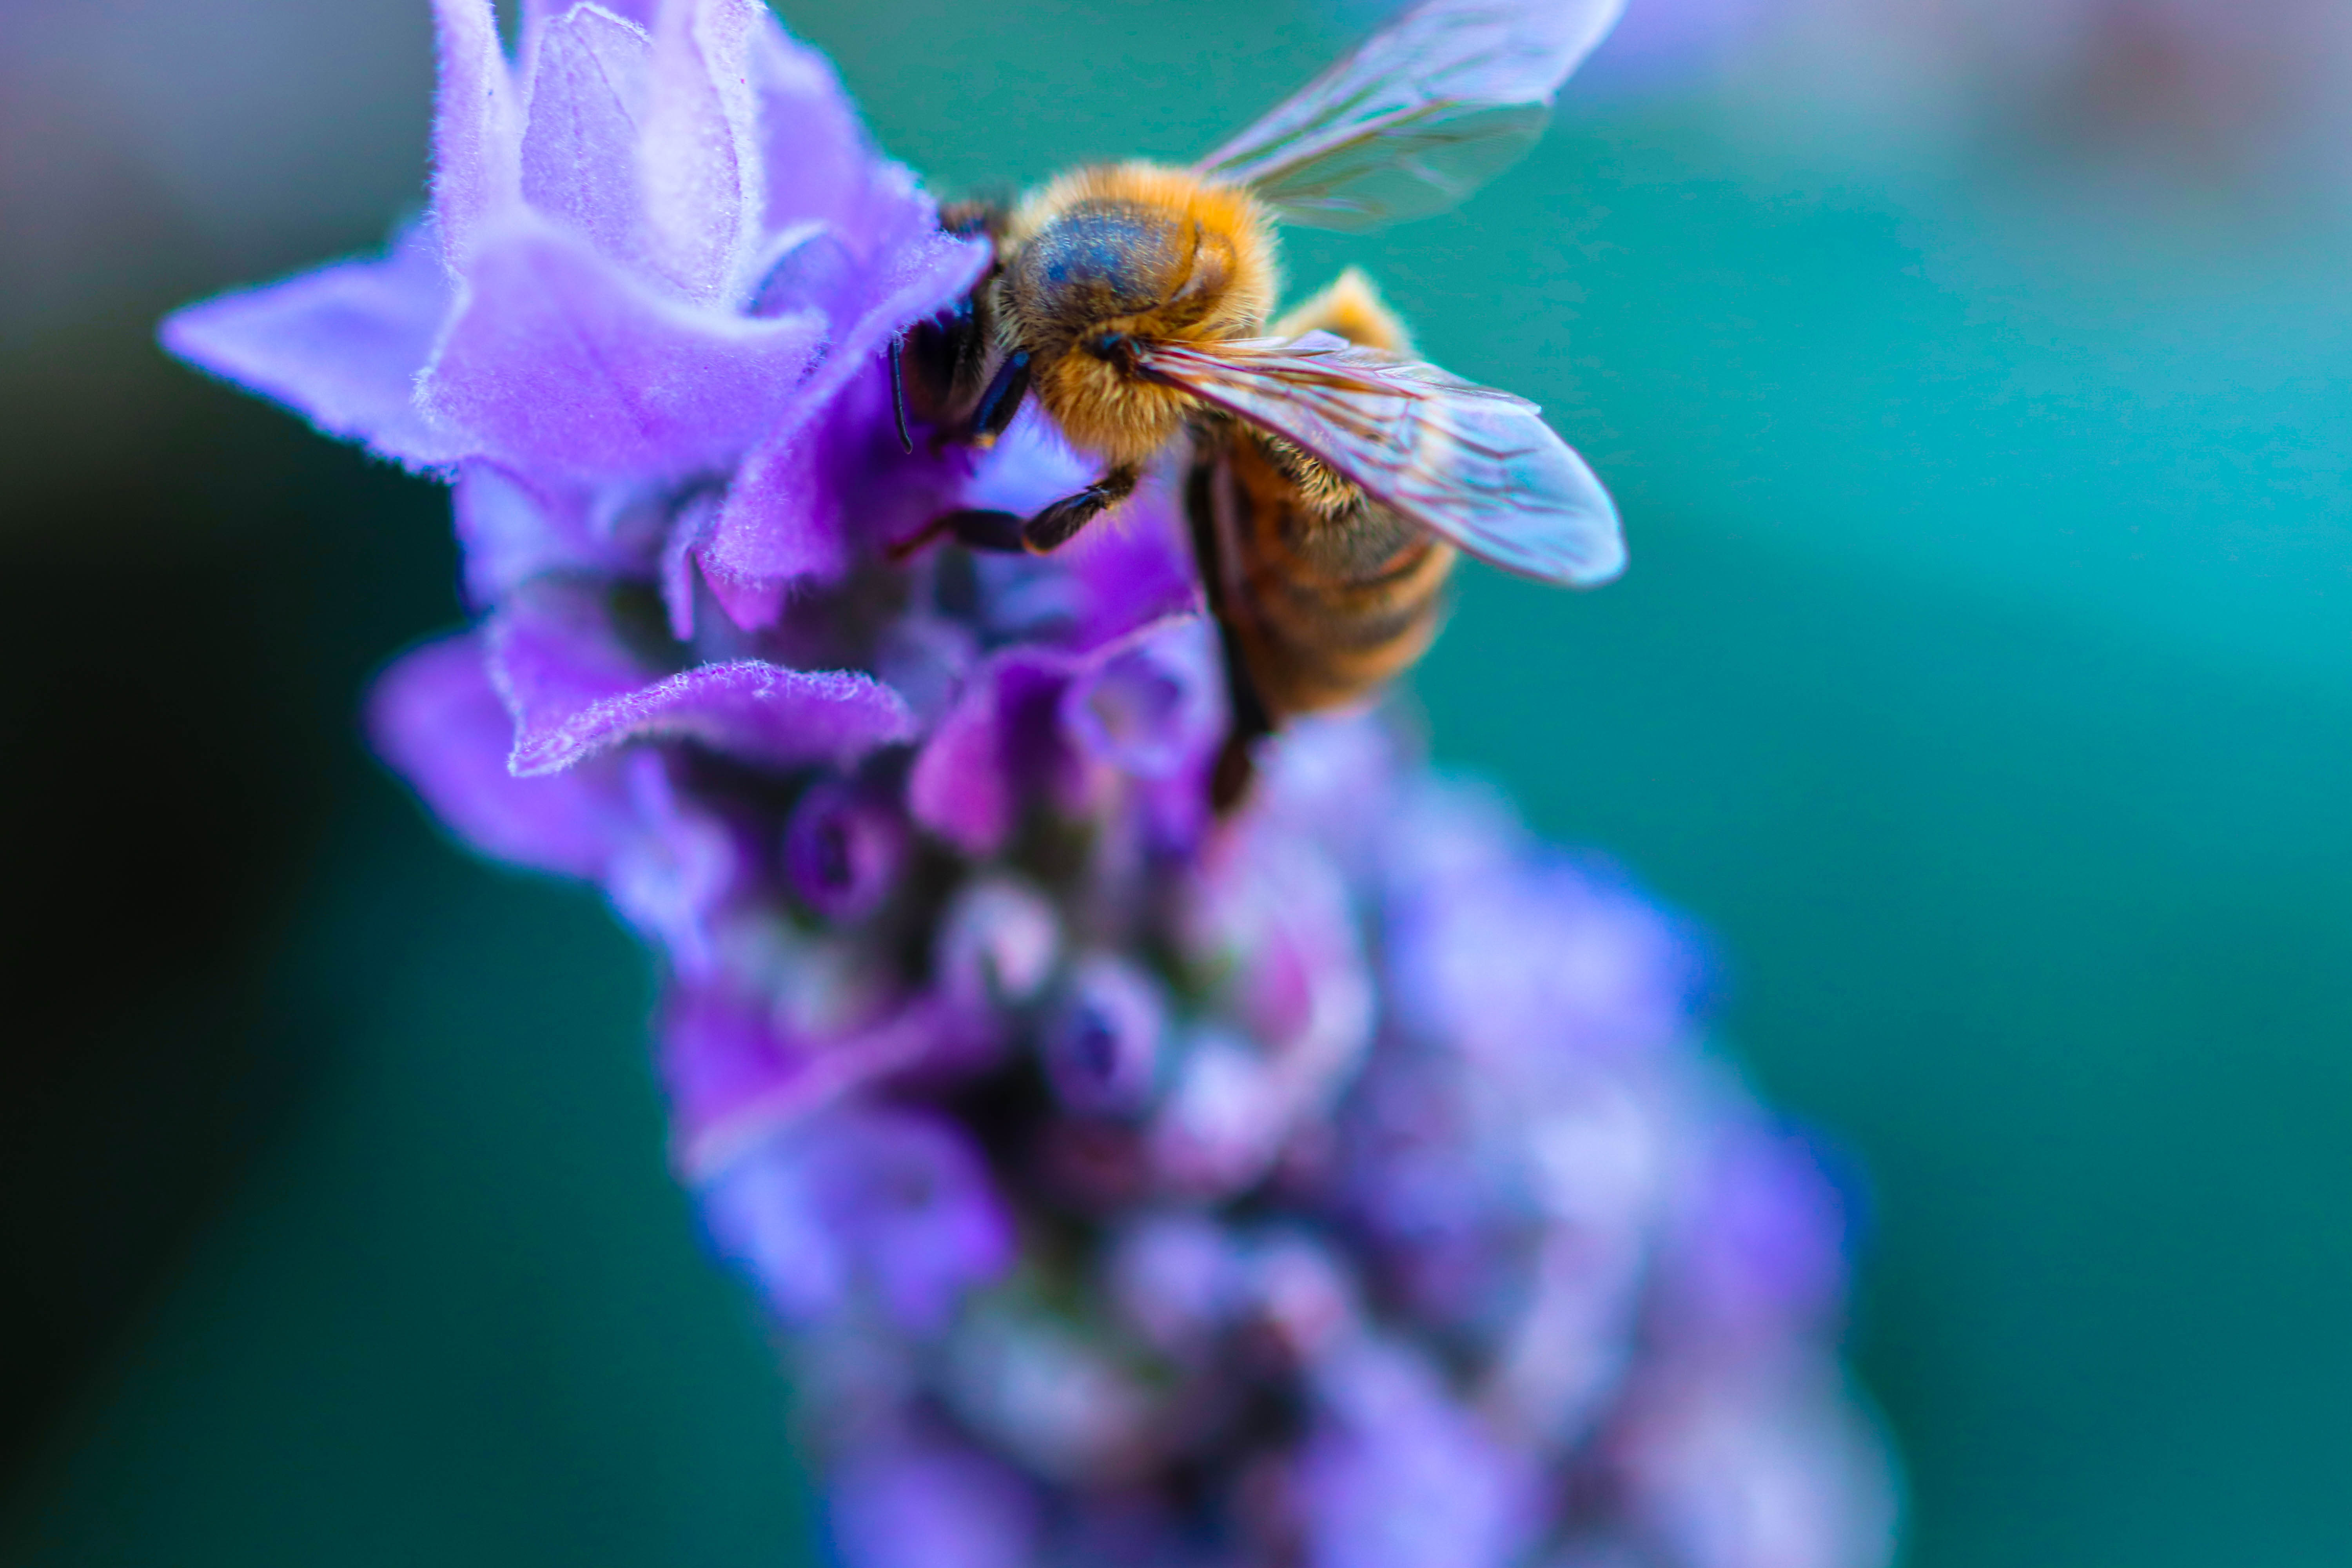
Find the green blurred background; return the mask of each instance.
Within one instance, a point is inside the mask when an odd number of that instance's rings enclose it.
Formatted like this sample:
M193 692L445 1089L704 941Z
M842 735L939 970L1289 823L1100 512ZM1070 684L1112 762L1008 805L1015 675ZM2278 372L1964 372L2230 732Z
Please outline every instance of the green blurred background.
M1570 598L1476 574L1418 687L1439 757L1503 780L1546 834L1604 848L1715 936L1720 1032L1768 1094L1855 1152L1874 1208L1852 1344L1905 1458L1914 1568L2352 1563L2352 303L2339 195L2231 174L2152 183L2036 126L1935 153L1804 110L1821 87L1767 49L1738 62L1603 73L1531 160L1462 213L1368 239L1296 242L1299 283L1363 262L1450 369L1537 396L1619 492L1636 563L1621 585ZM419 190L430 67L424 0L129 0L105 6L0 0L0 599L9 1028L0 1035L0 1435L9 1464L0 1560L28 1564L793 1564L808 1522L764 1331L747 1299L707 1265L663 1165L660 1111L644 1063L645 966L587 895L488 870L446 846L362 752L353 714L372 668L458 614L443 497L166 364L148 343L153 316L187 296L371 243ZM786 19L836 56L884 143L947 190L1028 180L1079 157L1194 153L1297 82L1371 14L1332 5L809 0Z

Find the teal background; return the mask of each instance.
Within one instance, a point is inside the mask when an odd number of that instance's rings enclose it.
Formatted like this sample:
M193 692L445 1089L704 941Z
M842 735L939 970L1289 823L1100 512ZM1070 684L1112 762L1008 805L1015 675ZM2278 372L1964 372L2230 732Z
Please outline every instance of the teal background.
M1635 559L1622 584L1571 597L1475 573L1417 690L1437 756L1503 780L1546 834L1604 848L1714 936L1720 1034L1767 1093L1853 1151L1874 1199L1852 1346L1908 1470L1907 1562L1923 1568L2352 1562L2352 318L2344 234L2288 206L2109 201L1995 167L1876 174L1771 141L1728 98L1696 91L1581 101L1531 160L1462 213L1362 241L1304 236L1291 250L1301 285L1361 261L1450 369L1536 396L1619 492ZM67 527L10 527L7 574L40 602L111 584L120 638L213 679L153 687L196 734L238 736L220 798L267 801L249 912L183 978L138 989L173 942L122 950L110 976L138 994L51 1068L9 1174L28 1296L119 1246L69 1319L96 1325L43 1394L0 1520L0 1559L28 1564L741 1564L799 1563L808 1519L763 1330L743 1296L706 1265L662 1165L660 1115L643 1064L644 965L586 896L464 860L362 757L351 716L370 668L457 614L441 499L161 363L140 343L168 300L373 238L349 190L333 212L249 247L191 243L109 305L6 340L11 398L74 378L142 391L98 437L71 399L18 422L9 484ZM885 144L948 189L1024 181L1085 156L1187 153L1219 137L1331 53L1349 25L1301 5L867 4L795 5L788 19L835 55ZM391 210L415 192L424 103L404 91L351 176ZM103 618L67 633L15 616L17 664L65 688ZM421 91L426 37L402 4L381 72ZM164 213L139 244L205 233L204 217ZM47 732L27 721L0 733L19 760ZM154 618L199 589L217 617Z

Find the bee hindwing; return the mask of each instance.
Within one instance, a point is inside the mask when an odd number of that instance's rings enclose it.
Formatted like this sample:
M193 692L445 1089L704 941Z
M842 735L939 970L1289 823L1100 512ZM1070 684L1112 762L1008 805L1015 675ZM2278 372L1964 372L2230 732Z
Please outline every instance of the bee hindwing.
M1284 222L1356 230L1450 208L1513 162L1541 134L1554 93L1613 26L1625 0L1425 0L1195 166L1203 175L1251 186Z

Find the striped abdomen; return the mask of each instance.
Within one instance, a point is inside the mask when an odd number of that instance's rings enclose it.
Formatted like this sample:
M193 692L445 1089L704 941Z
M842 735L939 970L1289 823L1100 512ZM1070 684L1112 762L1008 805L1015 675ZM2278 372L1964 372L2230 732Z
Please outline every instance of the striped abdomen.
M1297 458L1237 426L1228 426L1203 441L1202 471L1195 475L1195 528L1206 521L1218 535L1203 558L1216 563L1215 607L1261 712L1236 715L1243 728L1268 730L1293 717L1341 706L1367 696L1418 659L1436 635L1454 549L1352 490L1340 499L1316 495L1301 483Z
M1213 613L1220 624L1232 696L1233 727L1213 779L1212 796L1221 811L1240 801L1252 773L1250 744L1290 719L1365 699L1423 656L1437 632L1455 548L1374 502L1339 474L1282 440L1227 419L1200 425L1187 499L1195 547ZM1295 337L1318 330L1402 356L1410 352L1404 331L1363 276L1352 268L1275 325L1276 336Z

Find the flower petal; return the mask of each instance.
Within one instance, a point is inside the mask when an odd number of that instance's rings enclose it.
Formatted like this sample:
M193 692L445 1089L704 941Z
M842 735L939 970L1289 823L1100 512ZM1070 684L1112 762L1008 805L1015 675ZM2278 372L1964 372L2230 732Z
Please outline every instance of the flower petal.
M1152 623L1200 614L1204 608L1187 526L1178 509L1173 486L1155 479L1109 516L1097 521L1065 547L1070 578L1079 590L1076 619L1071 639L1076 647L1093 648L1124 637Z
M658 14L651 58L652 95L637 152L646 205L648 259L655 269L698 300L732 306L759 243L763 195L755 95L748 76L754 39L779 29L763 6L750 0L674 0Z
M504 58L491 0L433 0L438 44L439 81L434 135L434 208L442 246L453 265L462 260L484 226L515 205L519 193L520 93Z
M824 330L821 319L808 312L755 321L693 309L632 279L582 242L540 224L520 224L485 239L471 265L469 295L420 388L426 410L469 433L476 451L515 466L586 477L684 477L725 467L788 410Z
M912 717L895 691L862 673L803 671L751 659L708 665L665 676L625 642L605 601L574 585L542 584L517 595L499 610L488 627L491 675L516 724L509 766L520 778L562 770L632 740L688 738L747 759L775 765L847 761L911 732Z
M365 443L373 452L413 468L438 467L463 455L462 437L423 414L415 404L415 380L426 363L450 302L450 288L427 232L420 227L397 239L382 258L336 264L260 289L229 294L182 310L166 320L160 334L166 349L190 363L291 407L329 434Z
M627 264L637 258L641 245L636 148L648 103L650 43L642 29L597 5L583 4L547 22L536 38L528 120L520 144L520 190L537 211L574 229L612 259Z
M522 0L524 58L530 58L538 32L590 0ZM601 7L640 28L649 31L661 0L602 0Z
M1013 1259L1013 1226L971 1131L936 1112L885 1106L847 1107L810 1128L821 1140L826 1200L837 1231L856 1245L862 1268L884 1311L902 1329L929 1334L946 1328L966 1290L1003 1272Z
M1346 1352L1320 1379L1325 1398L1293 1483L1309 1545L1306 1557L1320 1568L1499 1568L1519 1560L1542 1521L1542 1492L1532 1455L1500 1442L1449 1396L1434 1370L1402 1347L1367 1345Z
M777 27L763 27L750 42L749 77L757 99L762 163L766 169L765 228L776 236L810 223L824 225L848 236L869 228L862 220L878 158L830 59Z
M704 1223L715 1250L744 1268L759 1284L775 1311L788 1321L806 1322L836 1310L850 1287L852 1263L846 1245L823 1207L815 1167L802 1150L783 1146L739 1161L704 1185L698 1195Z
M918 1002L845 1034L806 1038L781 1028L769 1009L742 997L711 988L695 988L675 994L665 1006L661 1028L663 1080L671 1100L676 1133L675 1164L690 1182L715 1180L755 1151L864 1087L918 1065L929 1056L940 1033L938 1009Z
M615 910L665 952L676 972L689 978L706 974L715 966L715 917L728 903L744 870L745 856L733 830L677 787L664 754L645 749L614 760L632 809L635 831L623 839L602 878Z
M896 693L866 675L846 671L801 671L755 660L741 660L688 670L637 693L600 703L554 736L536 766L568 766L557 758L588 754L625 739L651 736L693 739L751 760L783 766L826 761L839 765L911 733L912 720Z
M826 1502L827 1531L842 1568L1023 1568L1038 1562L1039 1507L1028 1483L1012 1468L965 1445L927 1440L868 1445L832 1468Z
M1683 1028L1698 968L1680 931L1660 912L1628 891L1564 864L1536 868L1515 864L1407 889L1390 915L1391 980L1396 1016L1409 1027L1493 1064L1540 1071L1553 1052L1647 1048L1670 1040Z
M887 368L877 353L853 360L837 345L809 382L802 402L747 459L698 557L732 620L748 631L773 624L793 583L838 581L865 544L868 554L882 542L906 537L947 509L959 477L952 464L901 452L891 423Z
M944 464L908 458L896 450L887 414L883 346L908 327L946 307L974 286L989 261L987 246L939 232L935 210L903 169L885 164L875 177L887 216L872 248L818 299L835 321L835 338L790 416L772 429L746 461L702 558L713 574L750 587L808 577L832 581L846 570L857 546L894 539L945 505L944 493L957 475ZM877 486L877 475L906 476L901 487Z
M908 784L908 806L914 819L956 847L978 856L1000 847L1017 824L1022 795L1055 743L1057 701L1079 661L1049 649L1015 649L992 657L977 671L918 755Z
M371 701L370 730L376 750L460 837L484 854L529 867L581 878L600 876L630 826L624 790L609 770L590 767L554 778L517 779L506 766L513 723L491 682L481 637L469 633L421 647L395 664L379 679Z
M531 579L552 573L573 572L627 578L643 576L660 548L656 532L664 516L633 508L608 521L600 518L599 497L571 492L543 493L505 468L485 460L460 464L452 499L456 531L463 551L467 602L479 608L493 605Z
M1062 713L1064 734L1089 759L1133 777L1162 780L1198 772L1222 739L1228 723L1216 634L1205 617L1190 616L1153 626L1099 649L1101 655L1064 691Z

